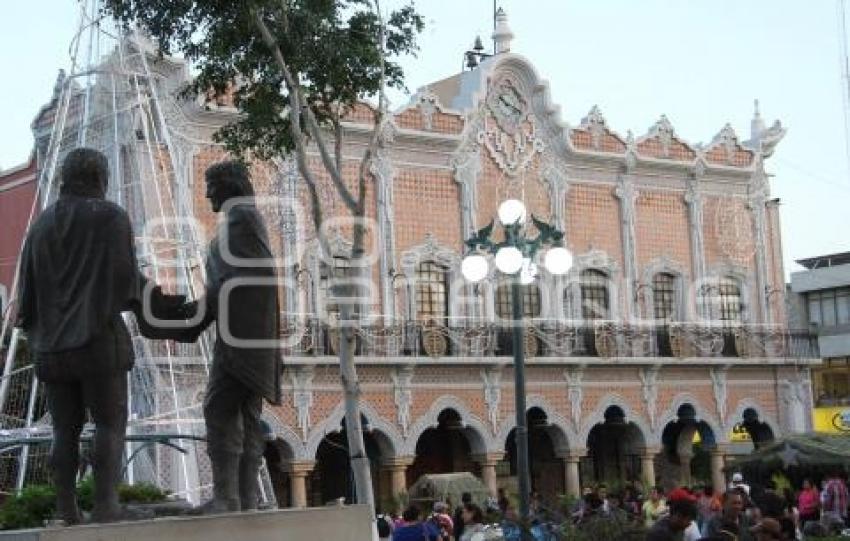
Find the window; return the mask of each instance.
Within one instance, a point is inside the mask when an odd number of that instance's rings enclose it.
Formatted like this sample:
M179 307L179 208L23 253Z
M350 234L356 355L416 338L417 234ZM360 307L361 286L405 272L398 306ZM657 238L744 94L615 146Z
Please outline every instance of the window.
M582 304L582 317L587 320L606 319L610 319L610 309L608 276L604 273L595 269L588 269L581 272L580 279L580 284Z
M823 326L831 326L850 323L850 288L837 288L839 289L824 290L808 293L808 303L809 321Z
M521 286L523 305L523 317L528 318L539 317L541 312L540 290L535 283ZM500 319L509 319L513 318L511 292L511 284L501 284L496 291L496 312Z
M333 267L325 266L325 273L322 275L320 284L321 294L321 301L324 305L325 311L329 317L339 314L339 305L332 301L333 293L331 286L337 281L341 281L348 277L353 276L353 268L349 259L342 256L334 256L333 261Z
M717 284L717 289L719 313L719 320L726 322L740 322L742 319L742 299L740 289L736 281L730 278L722 278Z
M653 299L654 317L659 320L674 320L676 317L676 306L675 276L668 273L659 273L654 276L652 285Z
M447 269L433 262L421 262L416 269L415 283L416 289L416 316L418 320L444 320L448 315L448 288Z

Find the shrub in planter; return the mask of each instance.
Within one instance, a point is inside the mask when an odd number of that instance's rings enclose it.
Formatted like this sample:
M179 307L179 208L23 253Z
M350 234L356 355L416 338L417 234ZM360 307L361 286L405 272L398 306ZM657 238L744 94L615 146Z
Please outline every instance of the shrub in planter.
M54 512L56 495L53 487L44 485L26 487L21 493L13 497L8 498L0 510L0 528L5 529L15 529L37 527L41 526L45 521L50 519Z

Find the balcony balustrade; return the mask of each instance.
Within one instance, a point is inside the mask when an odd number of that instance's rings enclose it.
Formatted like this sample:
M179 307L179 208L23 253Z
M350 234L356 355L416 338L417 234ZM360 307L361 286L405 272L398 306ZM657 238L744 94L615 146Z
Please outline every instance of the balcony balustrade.
M819 357L817 337L806 330L795 330L780 326L734 325L711 323L627 323L611 321L574 321L530 319L524 321L526 355L529 359L582 357L614 358L668 358L815 359ZM387 322L381 319L351 326L355 341L355 356L369 358L422 357L436 359L498 357L512 355L512 331L510 322L499 323L461 318L441 320ZM341 332L339 326L313 317L296 317L284 315L281 322L282 349L285 356L332 356L338 354Z

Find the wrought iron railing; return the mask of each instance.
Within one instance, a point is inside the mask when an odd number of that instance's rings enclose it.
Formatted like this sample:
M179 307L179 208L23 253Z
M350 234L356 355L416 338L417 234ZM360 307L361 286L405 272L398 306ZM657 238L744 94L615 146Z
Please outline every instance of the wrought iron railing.
M819 357L817 337L806 330L794 330L779 326L733 325L702 323L626 323L611 321L565 321L534 319L525 321L525 351L528 358L587 357L612 358L709 358L713 357L814 359ZM512 329L509 322L502 323L458 318L442 320L412 321L390 321L380 320L351 326L356 356L371 358L392 357L478 357L509 356L512 352ZM338 325L312 317L283 315L281 333L284 356L315 356L336 355L339 351L341 330Z

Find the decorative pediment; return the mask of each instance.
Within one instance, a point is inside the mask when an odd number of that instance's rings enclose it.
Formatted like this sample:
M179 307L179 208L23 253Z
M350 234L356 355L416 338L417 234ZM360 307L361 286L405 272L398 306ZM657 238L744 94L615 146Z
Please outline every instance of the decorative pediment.
M649 129L648 133L637 140L636 147L638 154L649 157L682 161L693 161L696 157L696 150L677 136L673 127L666 115L662 115L656 123Z
M589 150L600 152L622 153L626 150L627 144L622 138L610 129L599 107L595 104L582 120L579 126L571 131L571 142L576 149Z
M753 152L742 145L736 133L731 125L727 123L714 137L707 147L704 149L703 154L707 162L713 164L741 167L751 165L753 158Z
M458 268L460 264L460 257L456 251L439 243L432 233L428 232L423 243L408 250L401 254L401 266L404 273L412 278L416 265L424 261L433 261L441 265L450 269Z
M419 89L406 106L392 116L399 127L409 129L447 133L459 133L463 127L463 115L444 106L439 97L428 85Z

